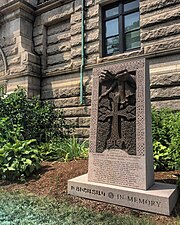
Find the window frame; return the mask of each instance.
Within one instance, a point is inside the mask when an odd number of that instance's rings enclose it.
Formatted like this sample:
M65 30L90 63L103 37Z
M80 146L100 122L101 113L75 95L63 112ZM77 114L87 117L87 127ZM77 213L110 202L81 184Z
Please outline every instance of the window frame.
M126 39L125 37L127 33L130 33L136 31L140 31L140 26L137 28L132 29L134 30L126 31L125 33L125 27L124 25L125 19L124 19L126 15L129 15L133 13L139 12L139 23L140 21L140 11L139 6L133 9L125 11L124 13L124 4L132 2L134 0L128 0L122 1L124 0L120 0L113 3L104 6L103 5L101 10L102 16L102 56L104 57L118 54L131 51L134 50L140 49L140 46L126 50L125 51L126 45ZM119 34L106 37L106 22L118 18L118 33ZM107 51L106 40L113 37L117 37L115 36L119 36L119 44L118 48L119 50L115 53L109 53L108 55ZM118 13L119 14L106 18L105 12L106 14L106 10L114 8L114 7L118 7Z

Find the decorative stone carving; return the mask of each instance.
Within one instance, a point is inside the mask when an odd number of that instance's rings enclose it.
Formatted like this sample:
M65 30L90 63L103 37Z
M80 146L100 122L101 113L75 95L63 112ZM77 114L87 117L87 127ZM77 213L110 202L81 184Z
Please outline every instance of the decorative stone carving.
M169 215L176 203L178 196L177 186L166 184L154 183L153 156L151 134L151 118L150 95L150 89L148 69L148 63L142 58L137 60L131 60L108 66L98 67L93 70L93 83L91 113L90 146L89 159L88 175L83 175L68 181L68 193L74 195L115 204L162 214Z
M107 70L101 72L99 76L100 87L99 88L99 98L98 121L98 125L97 148L97 152L102 152L106 149L118 149L126 151L129 155L130 154L136 155L136 146L135 142L136 136L136 109L135 104L136 100L135 96L136 90L136 83L134 74L130 74L127 70L123 70L114 74Z

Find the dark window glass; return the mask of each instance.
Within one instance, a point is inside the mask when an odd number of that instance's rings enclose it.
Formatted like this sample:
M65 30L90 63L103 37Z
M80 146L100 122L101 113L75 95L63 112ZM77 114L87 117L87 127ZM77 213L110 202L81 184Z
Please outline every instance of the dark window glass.
M141 47L140 46L140 23L139 4L139 0L131 0L123 1L123 0L114 3L103 8L103 43L103 55L105 56L124 52L125 51L133 49Z
M137 48L140 46L140 31L138 30L136 31L130 32L125 35L126 49L124 50L128 50L132 49Z
M128 2L124 4L124 12L126 12L134 9L139 7L139 0L134 1Z
M119 51L119 36L115 36L117 37L108 38L106 41L107 54L111 54L116 53Z
M139 28L139 12L135 12L137 13L133 13L125 16L124 20L125 22L125 32L126 32Z
M108 37L116 35L119 33L118 26L118 19L112 19L114 20L107 21L106 24L106 37Z
M117 15L118 15L118 7L114 7L114 8L107 10L106 10L105 14L106 18L111 17Z

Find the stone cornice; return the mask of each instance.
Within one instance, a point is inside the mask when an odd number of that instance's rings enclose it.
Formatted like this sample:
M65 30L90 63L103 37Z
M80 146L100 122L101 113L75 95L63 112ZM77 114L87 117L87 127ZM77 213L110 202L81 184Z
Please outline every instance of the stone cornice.
M0 77L0 83L2 81L6 81L7 82L9 80L21 77L27 77L25 76L39 78L40 80L40 78L39 74L37 74L30 72L21 72L23 73L12 74L14 75L10 74L12 75L7 75Z
M4 22L14 20L14 18L20 18L20 17L24 18L30 22L34 20L34 16L35 7L31 5L27 2L23 0L15 0L11 2L0 7L0 24L3 24Z
M38 5L36 10L35 13L36 15L40 15L41 14L49 11L62 5L67 4L74 1L75 0L62 0L56 1L58 0L51 0L53 1L48 1Z
M18 9L22 9L29 13L34 13L35 9L35 7L27 2L23 0L15 0L13 1L12 1L4 5L0 6L0 14L5 15L6 15L13 12L14 11Z

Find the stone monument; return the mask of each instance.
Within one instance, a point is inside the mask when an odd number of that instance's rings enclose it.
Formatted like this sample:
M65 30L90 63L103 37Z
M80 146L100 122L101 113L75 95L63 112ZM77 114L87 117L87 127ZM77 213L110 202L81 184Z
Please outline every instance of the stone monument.
M152 144L151 123L150 86L148 68L147 62L143 59L127 61L113 65L95 68L93 72L92 99L90 137L90 145L88 174L83 175L72 179L68 181L68 193L74 195L82 197L115 204L146 211L169 215L174 207L178 197L177 187L174 185L158 183L154 183L153 156Z

